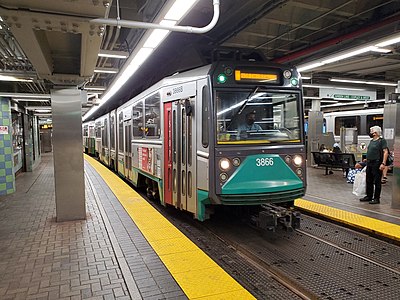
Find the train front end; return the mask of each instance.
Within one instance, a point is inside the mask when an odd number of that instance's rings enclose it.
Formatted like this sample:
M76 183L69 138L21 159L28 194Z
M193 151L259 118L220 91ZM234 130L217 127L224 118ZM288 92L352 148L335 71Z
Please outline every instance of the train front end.
M234 205L255 205L271 203L283 203L292 204L295 199L304 196L306 187L306 151L304 135L303 102L300 78L295 68L287 66L231 63L219 63L210 75L213 87L211 104L214 118L211 133L215 138L215 142L211 151L210 167L209 171L210 181L209 197L211 204Z

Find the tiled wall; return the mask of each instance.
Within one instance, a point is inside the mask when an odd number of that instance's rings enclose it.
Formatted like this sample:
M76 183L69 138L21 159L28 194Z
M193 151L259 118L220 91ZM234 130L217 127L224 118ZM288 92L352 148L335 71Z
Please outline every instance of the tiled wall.
M0 97L1 113L0 126L8 126L8 134L0 134L0 195L4 195L9 194L15 192L15 178L13 168L13 159L11 135L11 115L10 104L9 100Z

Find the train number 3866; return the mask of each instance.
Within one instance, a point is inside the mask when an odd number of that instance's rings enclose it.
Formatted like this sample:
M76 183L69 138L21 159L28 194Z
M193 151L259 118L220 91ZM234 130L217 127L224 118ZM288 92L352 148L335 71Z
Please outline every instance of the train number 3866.
M269 166L273 166L274 162L274 159L272 158L256 158L256 166L259 167Z

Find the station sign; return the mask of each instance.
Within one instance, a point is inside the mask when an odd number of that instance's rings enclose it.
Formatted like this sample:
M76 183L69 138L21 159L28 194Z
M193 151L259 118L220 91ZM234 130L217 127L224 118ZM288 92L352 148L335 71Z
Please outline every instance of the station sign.
M319 97L322 98L329 98L337 100L360 101L364 101L362 102L376 100L376 90L355 90L351 89L347 90L346 89L328 88L321 87L319 90Z

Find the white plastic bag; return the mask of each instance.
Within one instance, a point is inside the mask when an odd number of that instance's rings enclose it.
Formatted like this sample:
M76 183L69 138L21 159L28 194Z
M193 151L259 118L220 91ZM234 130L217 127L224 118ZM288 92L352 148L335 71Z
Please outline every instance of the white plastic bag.
M355 175L355 177L353 185L353 191L352 193L357 196L362 197L366 196L366 167L364 167L361 172Z

